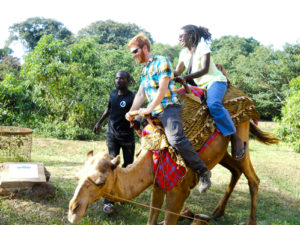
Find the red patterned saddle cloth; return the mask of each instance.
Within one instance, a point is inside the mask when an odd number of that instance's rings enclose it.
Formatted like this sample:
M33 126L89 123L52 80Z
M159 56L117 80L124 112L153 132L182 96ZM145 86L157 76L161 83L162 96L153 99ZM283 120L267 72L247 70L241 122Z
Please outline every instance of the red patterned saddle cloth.
M177 164L172 158L168 148L163 149L165 150L152 150L153 156L154 174L156 182L163 190L167 191L176 186L180 179L185 175L186 171L185 167ZM203 152L220 132L217 128L210 137L206 141L202 147L198 152L199 156ZM195 87L190 87L195 96L200 97L198 98L203 99L204 95L204 91L202 89ZM151 125L147 125L142 132L142 137L154 133L154 129Z

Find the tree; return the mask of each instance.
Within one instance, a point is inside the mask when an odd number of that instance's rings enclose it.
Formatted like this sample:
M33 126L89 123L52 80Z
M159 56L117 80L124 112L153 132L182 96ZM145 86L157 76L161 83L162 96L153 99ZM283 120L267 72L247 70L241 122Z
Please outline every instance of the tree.
M26 58L22 68L22 75L27 77L31 84L31 90L33 102L40 106L39 112L39 116L44 118L40 123L39 129L47 132L54 136L61 138L76 139L84 139L93 137L91 130L95 122L106 107L110 91L114 88L114 78L116 73L121 70L127 70L133 77L137 77L134 61L126 47L109 50L103 48L90 37L83 38L73 44L69 45L62 41L54 38L53 35L44 35L35 48ZM134 85L138 84L133 82Z
M21 40L24 46L27 50L32 51L42 37L44 35L48 34L52 34L55 38L63 40L63 39L67 40L71 38L72 34L62 23L52 19L47 19L40 17L33 17L35 18L30 18L23 22L14 24L9 28L10 32L10 35L8 43L10 43L15 40Z
M127 44L130 39L140 32L144 32L147 35L151 42L153 42L152 38L150 33L141 28L134 24L128 23L125 24L112 21L113 20L107 20L105 21L98 21L91 24L87 27L82 29L78 32L78 37L79 39L87 36L92 36L98 44L106 44L107 49L111 48L116 49L120 46Z
M177 66L174 64L177 63L178 57L179 57L179 53L181 48L179 45L175 46L171 46L166 44L158 43L154 43L151 50L152 54L163 55L161 56L166 56L170 59L173 64L173 66Z
M299 74L300 68L299 45L287 45L283 51L274 51L273 49L261 45L252 38L248 39L236 37L227 36L213 42L214 56L215 63L222 64L228 73L232 84L242 90L254 100L262 119L266 119L270 120L275 117L279 117L287 92L289 82Z
M7 47L2 48L4 49L0 49L0 62L3 58L4 57L10 55L13 53L13 50Z
M299 77L293 79L290 83L288 92L288 96L285 100L285 104L282 110L281 115L282 113L282 118L280 122L280 127L277 128L277 131L284 141L288 142L292 147L295 151L300 153L300 109L299 105L300 99L300 76L297 76Z
M18 58L14 57L11 55L13 51L10 48L6 47L2 49L0 49L0 81L4 80L4 79L6 75L7 74L11 73L17 76L20 70L20 63Z

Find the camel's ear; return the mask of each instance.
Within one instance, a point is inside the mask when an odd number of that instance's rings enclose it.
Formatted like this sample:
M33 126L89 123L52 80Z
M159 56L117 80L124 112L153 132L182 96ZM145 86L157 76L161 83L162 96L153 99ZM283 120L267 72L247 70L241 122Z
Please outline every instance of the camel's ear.
M87 159L88 159L93 156L93 150L90 150L87 154Z
M117 156L113 159L111 161L112 165L111 163L111 168L112 170L116 168L120 163L120 155Z

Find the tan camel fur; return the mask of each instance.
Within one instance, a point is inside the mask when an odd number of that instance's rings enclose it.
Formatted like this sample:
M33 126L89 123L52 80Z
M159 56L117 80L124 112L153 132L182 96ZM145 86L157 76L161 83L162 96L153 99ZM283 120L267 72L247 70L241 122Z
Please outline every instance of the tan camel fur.
M91 203L100 198L107 198L113 200L120 201L119 197L126 199L131 199L136 197L148 187L153 184L153 164L151 151L142 151L134 163L126 168L119 167L120 157L112 158L107 154L99 154L92 156L92 152L88 152L88 159L83 169L77 174L78 184L73 197L69 205L68 219L72 223L78 222L82 217L86 215L88 207ZM214 210L212 214L215 219L224 215L226 204L237 182L242 174L247 178L251 197L251 213L248 221L248 225L256 225L256 202L259 183L260 182L254 170L250 160L249 149L249 130L255 138L261 142L267 144L277 143L279 141L268 133L262 131L253 124L248 121L237 125L237 131L242 140L247 142L247 150L245 158L239 161L234 160L228 153L227 149L230 139L219 134L203 153L201 153L201 157L204 161L210 170L219 163L229 170L232 174L230 183L223 197ZM162 191L157 185L153 185L151 204L152 207L161 208L165 198L166 200L166 210L179 214L183 207L185 201L189 195L191 190L198 182L197 178L191 170L187 170L187 173L182 182L179 182L177 186L166 192ZM165 212L164 225L176 225L179 216ZM156 225L159 213L159 210L150 209L150 213L147 225Z

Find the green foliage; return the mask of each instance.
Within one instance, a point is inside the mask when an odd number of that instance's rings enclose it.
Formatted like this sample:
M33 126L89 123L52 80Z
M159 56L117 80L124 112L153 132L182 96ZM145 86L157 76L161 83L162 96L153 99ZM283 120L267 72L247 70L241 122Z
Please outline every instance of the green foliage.
M254 52L255 48L259 46L259 42L252 38L241 38L237 36L224 36L219 39L212 42L212 47L211 45L213 57L216 63L221 64L229 71L232 72L233 69L234 71L235 65L235 61L236 61L238 57L243 56L247 57L250 53Z
M12 73L8 73L0 84L0 124L5 125L9 125L26 124L31 125L35 123L34 109L36 108L34 104L31 99L31 95L28 89L28 81L22 81L18 80L16 76Z
M2 48L4 49L0 49L0 61L4 58L2 57L9 56L11 54L12 54L13 51L11 51L13 50L7 47Z
M299 77L293 79L290 83L289 87L288 96L285 100L285 104L283 108L282 109L282 118L280 122L280 127L277 128L277 133L281 136L283 140L289 143L296 152L300 153L300 105L299 107L300 99L300 76L297 76Z
M30 51L32 51L42 37L44 35L53 34L55 38L60 39L66 39L66 40L70 38L72 34L62 23L52 19L47 19L40 17L33 17L35 18L30 18L23 22L17 23L10 27L10 33L9 43L15 40L21 40L25 48L26 48Z
M145 32L152 42L151 34L133 24L122 24L110 20L104 21L98 21L79 31L77 40L73 40L70 32L59 22L53 20L36 17L11 26L11 40L18 39L22 41L31 52L27 55L20 71L20 62L11 56L12 51L7 47L0 50L0 123L6 125L23 124L49 136L72 139L83 139L94 138L91 130L106 107L110 91L115 88L114 77L119 70L127 70L133 78L130 89L136 92L139 85L141 68L134 60L126 46L129 40L139 32ZM213 55L215 62L223 65L228 73L233 84L242 90L254 100L262 119L269 119L286 115L281 112L282 106L291 107L296 100L289 93L289 98L285 101L289 89L288 85L300 72L300 44L291 45L287 44L281 52L263 46L253 38L240 38L236 36L226 36L212 42ZM181 46L170 46L165 44L156 43L152 45L152 53L169 57L175 68Z
M18 59L17 58L10 55L8 56L4 56L0 61L0 81L4 79L6 75L7 74L11 73L15 75L18 75L20 70L20 63Z
M160 43L154 43L151 50L152 54L160 55L165 56L166 56L170 59L173 64L173 66L177 66L176 65L179 55L181 48L178 44L177 46L172 46Z
M228 73L231 81L235 86L242 90L254 100L262 119L266 119L271 120L273 117L280 116L281 109L284 101L290 80L299 74L299 66L300 62L298 45L292 46L288 46L282 51L275 51L270 48L262 46L252 38L248 39L228 36L220 39L212 44L214 50L216 51L214 55L215 63L222 64Z
M120 46L126 45L130 39L140 32L144 32L147 35L151 42L153 42L152 38L150 33L139 27L135 24L125 23L127 24L115 22L111 20L107 20L105 21L98 21L91 24L87 27L82 29L78 32L78 38L84 38L82 37L92 36L98 44L102 45L105 44L106 48L111 49L116 49Z
M114 78L117 72L121 70L125 70L132 74L134 87L139 84L135 81L138 76L135 67L134 62L127 48L122 48L110 50L104 49L89 37L81 39L72 45L68 45L63 41L55 39L52 35L45 35L40 41L33 52L29 53L22 68L22 75L27 77L32 85L32 97L34 102L40 106L39 115L44 117L38 132L44 131L50 135L61 138L78 139L84 139L93 137L91 129L106 107L108 100L110 91L114 88Z

